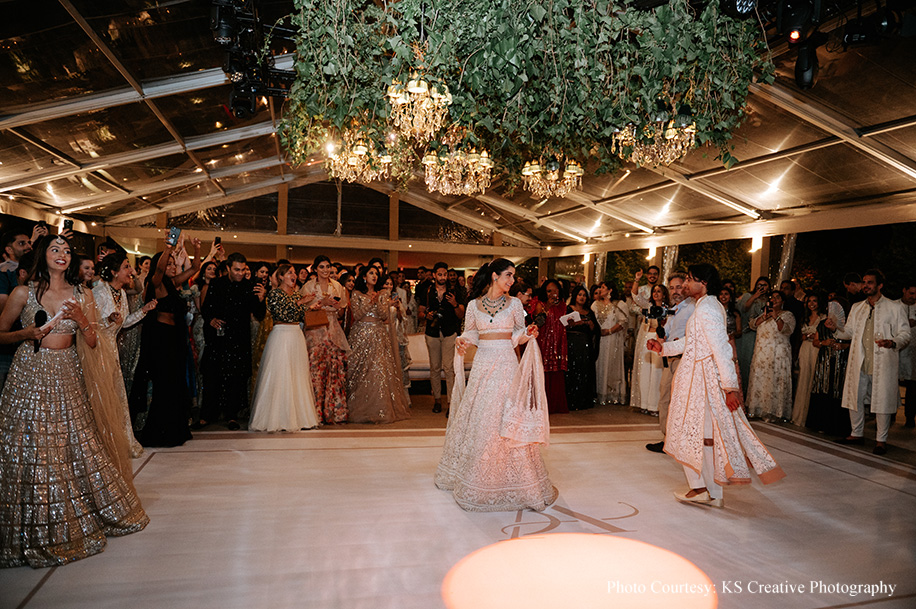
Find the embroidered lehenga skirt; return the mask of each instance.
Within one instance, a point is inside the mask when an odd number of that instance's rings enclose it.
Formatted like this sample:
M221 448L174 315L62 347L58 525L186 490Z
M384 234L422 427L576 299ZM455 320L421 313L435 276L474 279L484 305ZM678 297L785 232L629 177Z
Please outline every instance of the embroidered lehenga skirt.
M0 401L0 568L27 565L37 568L63 564L101 552L106 544L106 536L126 535L143 529L149 521L135 493L116 468L104 447L92 414L75 347L60 350L42 349L36 354L30 341L18 349Z

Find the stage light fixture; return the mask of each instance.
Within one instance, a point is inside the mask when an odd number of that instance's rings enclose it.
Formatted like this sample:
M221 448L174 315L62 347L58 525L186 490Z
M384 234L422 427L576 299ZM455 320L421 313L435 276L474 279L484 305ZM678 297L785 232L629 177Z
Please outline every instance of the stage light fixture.
M220 45L227 45L232 43L237 33L237 23L234 8L220 4L213 4L211 8L210 27L213 33L214 38Z
M784 0L777 6L777 32L786 35L790 44L798 44L807 39L810 31L820 23L821 7L821 0Z
M726 15L735 19L748 19L755 17L757 6L757 0L720 0L720 8Z
M256 112L257 98L257 94L249 84L245 83L240 86L236 86L230 94L230 106L235 117L241 119L254 115Z
M856 19L849 20L845 26L842 40L844 50L851 46L861 46L879 43L882 37L895 32L901 20L895 12L886 7L882 7L881 2L876 0L877 10L873 15L862 17L862 1L860 0L858 7L858 15Z
M820 32L815 32L799 46L795 69L795 79L797 86L803 90L811 89L816 83L818 74L819 66L817 52L817 48L826 43L828 38L827 34Z

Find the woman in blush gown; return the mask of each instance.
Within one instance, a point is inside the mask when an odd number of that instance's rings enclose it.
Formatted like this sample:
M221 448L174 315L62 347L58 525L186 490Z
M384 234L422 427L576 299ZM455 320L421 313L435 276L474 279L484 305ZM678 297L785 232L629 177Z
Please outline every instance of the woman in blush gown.
M348 418L346 373L349 344L338 320L340 312L347 308L349 302L347 292L341 284L330 278L331 266L330 259L323 254L315 258L312 268L316 275L302 286L301 293L310 310L321 310L327 315L328 324L311 328L306 325L304 332L309 352L310 370L321 423L332 424L346 422ZM299 279L304 279L307 275L300 272Z
M456 341L456 381L443 451L435 477L436 487L452 492L458 505L467 511L515 511L525 509L541 511L556 500L557 490L551 484L541 453L541 444L547 445L549 433L546 398L543 383L543 367L536 340L531 342L525 352L520 367L514 348L539 334L536 325L525 327L525 312L520 300L507 295L514 281L515 266L507 259L497 259L481 268L475 276L465 318L465 331ZM463 356L470 343L478 346L467 386L463 387Z
M805 426L807 420L814 378L814 371L818 360L819 348L815 346L814 342L818 337L818 325L827 318L827 300L822 294L810 293L805 300L807 315L801 328L802 342L798 355L799 371L792 413L792 423L799 426Z
M626 303L620 299L616 289L607 282L602 282L598 287L596 300L592 303L591 307L599 324L600 337L598 358L596 364L597 399L599 404L622 404L626 402L626 381L624 369L624 357L626 333L628 322L628 314Z
M350 302L354 322L349 335L350 353L347 372L347 401L349 408L349 421L357 423L387 423L410 418L409 401L403 385L399 359L392 343L389 328L390 319L389 292L377 291L376 286L381 287L378 270L370 266L360 270Z
M296 289L297 272L291 264L281 264L276 272L280 285L271 290L267 297L267 305L273 324L265 344L259 370L249 427L250 431L292 431L315 428L319 423L311 378L307 345L299 325L304 316L305 308Z

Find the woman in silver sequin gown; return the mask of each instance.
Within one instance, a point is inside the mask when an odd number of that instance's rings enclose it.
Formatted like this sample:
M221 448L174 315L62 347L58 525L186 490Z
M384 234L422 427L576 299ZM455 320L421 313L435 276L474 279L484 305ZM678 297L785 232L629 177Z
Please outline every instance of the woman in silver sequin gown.
M373 267L365 267L360 271L350 302L354 322L349 335L350 351L347 374L347 398L350 422L359 422L387 423L410 418L409 401L402 380L399 358L393 347L388 326L390 314L388 293L374 289L380 284L378 271Z
M100 429L90 403L82 373L75 335L79 332L89 348L95 345L95 331L84 311L95 307L90 293L76 287L77 278L67 241L57 236L43 238L35 247L39 254L28 286L16 287L0 317L0 342L23 342L18 348L0 400L0 567L31 566L35 568L65 564L103 551L107 536L125 535L143 529L149 521L129 480L124 479L109 452L106 441L118 430ZM64 315L51 330L38 329L33 325L36 312L43 309L52 320L59 310ZM16 317L20 319L24 330L9 332ZM36 352L35 340L42 341Z
M513 511L527 509L542 511L557 498L557 489L551 485L538 441L522 443L503 436L507 412L519 408L528 409L530 404L516 404L509 393L519 367L514 347L537 335L536 326L525 327L525 312L520 300L507 294L514 281L515 268L508 260L498 259L478 270L466 312L464 333L455 342L460 354L472 343L478 347L468 382L459 402L451 409L442 456L435 477L437 488L452 491L459 507L471 511ZM546 409L546 395L541 406Z

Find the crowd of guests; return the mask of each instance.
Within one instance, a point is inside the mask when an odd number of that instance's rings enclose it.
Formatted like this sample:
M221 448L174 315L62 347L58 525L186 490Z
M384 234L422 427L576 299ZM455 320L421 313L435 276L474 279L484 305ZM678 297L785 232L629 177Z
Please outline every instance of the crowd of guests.
M197 242L180 242L132 267L123 248L109 238L93 256L73 255L79 284L93 292L106 343L116 345L130 417L127 424L132 457L140 454L143 446L175 446L189 439L191 430L214 424L265 431L296 430L347 422L392 422L410 417L409 334L423 333L428 355L434 413L447 412L455 377L455 342L465 326L470 278L441 262L430 269L420 266L415 280L408 281L403 271L386 269L381 257L351 268L320 255L310 265L294 265L288 261L250 263L239 253L228 254L215 242L204 257ZM664 357L646 347L650 340L681 341L695 303L684 295L685 274L676 272L664 279L658 266L639 271L620 289L610 281L589 286L582 275L573 280L542 278L537 286L516 279L508 292L520 300L528 321L537 325L549 410L552 415L616 403L656 417L664 433L671 382L680 358ZM853 397L864 405L857 410L844 403L848 362L857 327L847 328L854 304L866 301L882 313L891 301L881 295L884 279L878 271L862 275L848 274L840 291L801 290L789 279L773 290L767 277L758 278L752 290L737 296L734 283L726 279L716 297L726 311L726 324L748 417L790 422L858 441L862 429L844 414L890 409L891 389L865 387ZM880 383L911 388L914 382L912 346L897 332L896 319L866 329L874 339L898 345L858 355L866 369L879 368ZM35 263L27 250L44 228L32 235L10 234L3 239L4 262L0 269L0 301L29 278L21 267ZM906 287L892 311L903 311L907 329L916 322L916 285ZM5 346L0 355L0 381L10 367L14 347ZM913 427L916 396L907 407L905 425ZM898 372L892 382L886 370L891 352ZM886 426L881 425L879 451L886 441ZM872 394L884 391L888 397L872 400ZM649 447L661 452L662 442Z
M905 284L900 301L883 296L885 278L878 269L847 275L842 292L801 291L791 279L772 291L768 278L759 277L753 290L736 297L735 286L706 264L692 267L706 278L674 272L663 281L658 266L637 271L621 293L612 282L542 278L536 287L516 278L513 263L499 258L466 278L443 262L418 269L416 282L376 258L349 268L321 254L310 264L250 262L215 241L204 256L200 240L175 239L153 257L141 257L132 265L124 248L108 238L91 257L73 251L71 232L54 235L41 223L27 233L14 231L3 236L0 282L0 483L8 490L0 506L0 566L62 564L103 550L106 537L144 529L148 521L133 487L131 462L148 446L178 446L190 439L192 430L216 424L259 431L290 431L347 423L389 423L411 417L409 335L423 333L428 354L434 413L448 414L454 396L461 409L450 423L436 481L467 510L542 509L557 498L539 453L549 430L547 415L617 403L656 417L664 434L675 374L683 356L694 372L707 364L683 342L692 335L697 344L715 344L717 367L727 366L728 410L743 407L748 417L788 422L837 435L845 444L863 444L866 410L877 419L876 455L886 453L888 431L898 408L902 383L908 398L916 380L910 329L916 322L916 284ZM36 481L54 479L66 499L25 500ZM719 491L695 486L683 501L720 501ZM463 358L470 343L479 348L470 379L465 387ZM914 427L916 398L906 401L905 427ZM67 508L54 523L40 515L60 504ZM684 374L673 385L681 408L685 399ZM701 303L708 322L687 324ZM726 329L722 336L704 336L707 325ZM646 446L657 453L669 447L660 441ZM68 432L42 421L60 420Z

